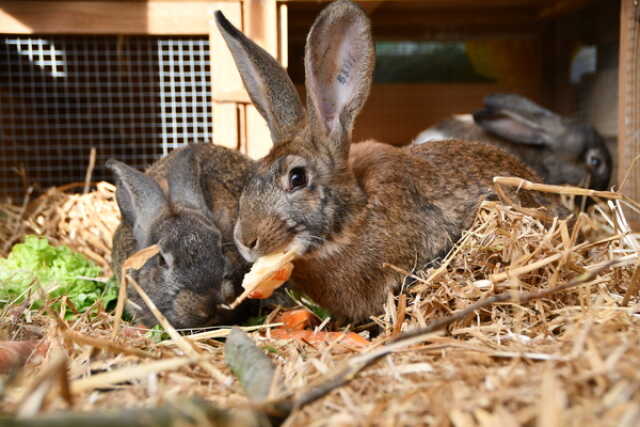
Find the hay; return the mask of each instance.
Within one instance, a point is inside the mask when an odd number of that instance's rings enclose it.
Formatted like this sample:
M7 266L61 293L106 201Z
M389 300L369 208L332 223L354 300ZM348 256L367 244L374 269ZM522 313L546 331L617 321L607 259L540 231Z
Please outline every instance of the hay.
M371 319L381 331L364 354L372 354L407 331L426 327L431 322L500 295L513 296L463 315L445 329L396 347L392 354L360 373L352 381L314 403L294 412L285 425L491 425L637 425L640 421L640 298L639 240L626 223L622 207L626 201L618 193L596 195L606 200L571 221L544 222L544 215L534 215L499 202L483 202L474 224L439 265L420 272L408 272L403 295L389 295L384 313ZM27 339L46 337L50 347L45 358L34 357L4 388L0 410L13 414L45 413L69 407L79 410L160 405L178 398L197 395L225 407L246 405L247 400L237 381L224 385L229 374L220 343L212 338L227 335L227 329L157 343L149 335L125 323L113 341L114 315L98 309L66 322L47 309L25 317L23 312L4 315L1 326L4 337ZM70 195L56 188L30 203L0 207L0 236L14 242L27 233L43 234L56 243L67 245L108 267L110 236L118 222L111 185L102 183L85 195ZM250 333L259 346L266 348L277 367L272 397L300 393L346 367L360 352L336 342L311 344L271 339L272 322ZM549 294L544 291L565 287L568 283L576 286ZM538 295L529 301L518 299L525 293Z
M95 190L84 194L72 194L69 190L85 187L86 183L76 183L50 189L34 200L29 201L27 197L21 207L5 203L0 205L0 256L6 256L12 246L28 233L47 237L54 245L66 245L95 262L105 271L105 275L111 275L110 262L111 238L119 222L119 213L115 200L115 186L106 182L96 183Z

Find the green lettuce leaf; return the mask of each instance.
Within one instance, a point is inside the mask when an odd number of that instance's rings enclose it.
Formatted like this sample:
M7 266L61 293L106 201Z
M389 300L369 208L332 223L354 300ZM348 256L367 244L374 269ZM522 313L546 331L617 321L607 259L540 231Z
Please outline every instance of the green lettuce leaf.
M42 306L41 294L37 287L42 288L50 298L65 296L71 301L80 312L84 312L99 300L108 308L112 306L117 296L117 284L112 280L105 282L91 279L101 276L101 269L88 259L65 246L54 247L50 245L47 239L31 235L25 237L24 243L15 244L7 258L0 258L0 307L9 303L20 303L29 295L34 309ZM67 308L67 317L72 314Z

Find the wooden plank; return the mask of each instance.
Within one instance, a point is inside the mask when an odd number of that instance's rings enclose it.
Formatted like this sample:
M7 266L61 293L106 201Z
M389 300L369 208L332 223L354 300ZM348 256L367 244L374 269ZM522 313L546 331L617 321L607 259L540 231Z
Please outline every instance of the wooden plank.
M277 4L275 0L243 0L243 30L246 35L272 55L278 59L279 43L278 33L281 28L279 24ZM272 144L270 132L264 119L258 112L253 105L246 105L246 154L255 159L262 157L271 149Z
M402 4L391 7L388 2L375 9L370 17L372 21L374 37L379 40L422 40L445 39L467 39L480 36L495 36L519 34L533 34L541 31L541 24L537 15L537 9L507 7L488 10L483 7L477 5L475 9L465 9L461 10L451 9L436 10L408 8L404 8ZM289 7L289 34L290 42L303 42L320 8L313 9L301 8L296 4Z
M11 0L0 3L0 32L22 34L126 34L130 35L145 34L190 35L196 34L203 35L209 32L209 13L212 3L200 1L153 1L149 2L131 1L19 1Z
M569 14L587 6L595 0L559 0L545 7L540 10L539 15L541 18L550 19L556 18L556 17Z
M622 183L626 179L621 190L627 196L637 201L640 201L640 168L637 163L633 164L640 157L640 57L638 53L640 49L640 7L632 0L621 0L620 41L619 76L618 157L619 165L618 174L618 183ZM640 218L638 214L628 211L627 213L630 220L637 225Z
M214 143L235 149L240 149L240 122L238 105L234 102L244 98L248 103L248 98L230 52L217 28L213 15L213 10L221 10L230 21L239 28L242 28L242 12L240 3L216 2L211 5L209 26L210 52L212 95L212 104L214 139Z
M278 49L277 5L275 0L243 0L243 31L249 38L275 57L277 57Z
M272 146L272 142L271 135L266 122L257 110L253 105L246 105L246 132L247 137L246 142L246 149L245 154L254 159L258 159L268 154Z
M516 88L503 84L482 83L434 84L377 84L373 86L368 100L354 126L353 139L356 142L369 139L374 139L395 145L403 145L409 143L421 131L453 114L471 113L481 107L483 98L490 93L516 91L540 103L541 88L534 82L526 86L522 85ZM299 84L298 89L302 93L304 88Z
M234 103L213 103L213 142L218 145L221 145L229 148L236 149L240 149L239 127L238 106Z
M242 30L242 6L240 2L233 3L225 2L217 2L212 4L211 12L211 18L209 35L210 39L211 65L213 83L212 92L212 98L214 102L251 102L247 94L231 54L224 40L218 30L213 17L213 11L218 10L222 11L227 19L238 28Z
M288 6L285 4L280 4L278 7L278 17L279 39L277 56L281 65L286 69L288 66Z
M412 4L420 6L439 7L470 7L477 6L479 2L484 6L489 7L520 6L537 6L535 5L545 6L549 4L550 0L482 0L481 3L479 0L422 0L418 1L414 0L387 0L388 2ZM325 3L332 1L333 0L282 0L280 1L294 4ZM379 2L381 0L356 0L357 2L363 4Z
M246 121L247 113L247 107L252 104L238 103L237 106L238 110L239 126L239 150L244 154L248 154L247 139L247 119Z

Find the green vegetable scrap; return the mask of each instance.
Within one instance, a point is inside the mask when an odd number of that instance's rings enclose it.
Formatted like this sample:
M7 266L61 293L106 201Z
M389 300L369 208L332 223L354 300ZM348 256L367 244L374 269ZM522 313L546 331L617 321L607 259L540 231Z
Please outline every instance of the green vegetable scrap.
M157 343L170 339L170 334L166 333L164 329L161 325L158 324L148 330L145 335L152 340Z
M0 307L10 303L19 303L30 295L32 308L38 308L42 306L41 294L37 287L43 288L50 298L66 296L79 312L84 312L97 301L101 301L104 307L110 309L117 297L117 284L112 280L106 282L99 280L91 280L99 277L102 273L99 267L81 255L64 246L55 247L50 245L47 239L30 235L25 237L24 243L14 245L7 258L0 258ZM66 317L71 316L72 312L67 308ZM53 307L59 310L59 302Z
M285 288L285 291L290 298L301 306L309 310L315 315L322 321L330 317L330 312L320 306L303 293L297 290L289 288Z

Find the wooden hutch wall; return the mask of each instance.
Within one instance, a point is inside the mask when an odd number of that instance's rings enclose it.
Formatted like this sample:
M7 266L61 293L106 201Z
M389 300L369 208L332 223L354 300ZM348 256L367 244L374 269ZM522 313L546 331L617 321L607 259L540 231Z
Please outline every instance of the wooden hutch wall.
M501 55L509 57L514 71L491 83L376 84L354 131L354 139L375 138L395 144L406 144L421 130L451 114L469 112L479 107L484 96L493 92L518 92L564 114L576 114L578 94L567 83L569 62L577 40L587 40L599 46L609 43L617 46L620 33L620 104L623 109L618 122L622 140L620 177L624 174L640 146L637 142L638 104L638 6L634 0L386 0L359 0L360 5L371 16L375 40L438 40L483 42L489 40L528 40L528 49L504 49ZM297 85L303 92L302 59L305 37L314 18L327 0L254 0L188 1L166 0L132 1L29 1L3 1L0 7L0 32L23 34L209 34L211 40L215 134L215 142L242 150L253 157L259 157L270 149L270 138L264 122L250 102L228 53L211 21L213 9L222 9L232 22L276 57L289 71ZM588 118L598 126L610 129L615 118L616 97L598 103L603 87L593 84L601 90L586 95L591 109ZM637 167L626 190L635 200L640 200L640 171ZM616 92L616 79L608 80L615 71L595 77L605 81L604 93Z

